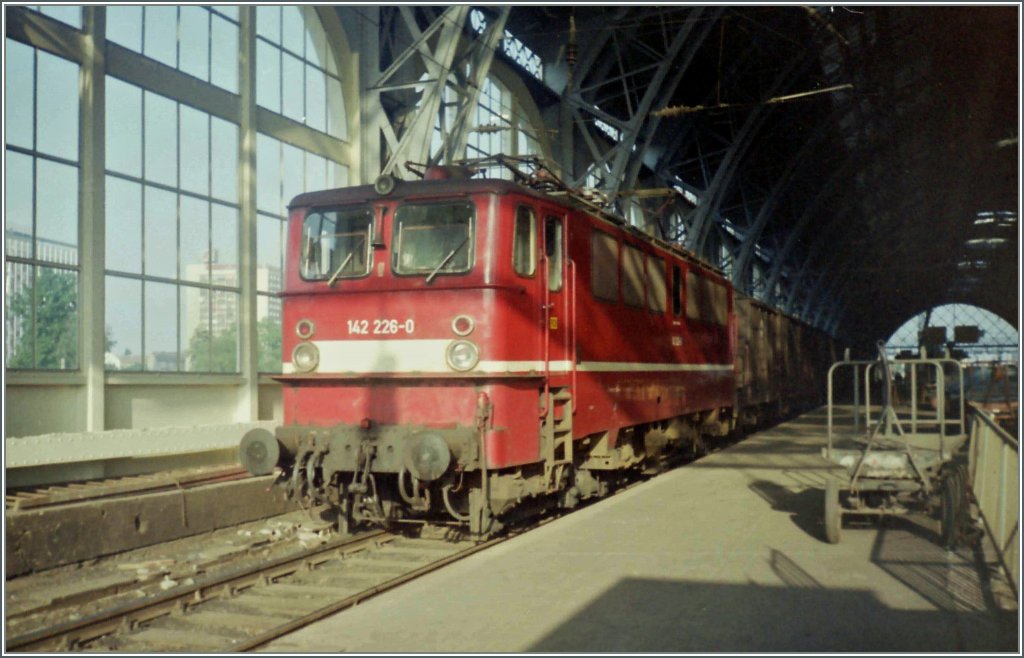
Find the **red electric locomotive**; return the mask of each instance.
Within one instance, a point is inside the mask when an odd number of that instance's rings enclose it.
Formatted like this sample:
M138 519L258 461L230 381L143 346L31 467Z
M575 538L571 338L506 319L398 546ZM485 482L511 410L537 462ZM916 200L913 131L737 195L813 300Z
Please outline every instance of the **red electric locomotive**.
M283 425L274 432L253 431L242 440L241 460L255 474L271 473L277 465L290 494L337 504L346 522L432 521L466 525L472 533L489 534L518 514L552 506L573 507L580 499L604 494L629 472L656 466L674 451L694 450L705 436L725 434L732 427L736 391L734 291L720 273L680 250L641 233L569 194L547 194L520 182L544 183L552 178L518 174L519 182L469 178L452 166L426 169L423 180L404 182L381 176L377 184L301 194L290 205L283 311Z

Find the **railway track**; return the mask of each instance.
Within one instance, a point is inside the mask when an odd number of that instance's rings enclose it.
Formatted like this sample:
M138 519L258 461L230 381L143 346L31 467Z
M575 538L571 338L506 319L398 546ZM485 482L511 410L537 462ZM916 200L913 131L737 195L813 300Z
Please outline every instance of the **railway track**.
M54 609L93 604L96 599L108 599L105 608L86 617L58 623L42 623L40 628L28 631L20 620L46 611L42 608L7 609L7 651L194 652L215 653L250 650L402 584L557 518L558 513L481 544L464 538L415 538L379 530L329 540L323 544L299 551L299 545L277 545L275 553L264 553L262 558L229 562L217 570L202 568L203 578L188 578L162 592L159 568L149 580L147 593L135 590L136 598L126 597L125 591L105 589L102 583L68 598L52 600L47 605ZM649 478L645 477L616 486L618 492L637 486ZM708 453L715 452L735 442L734 438L709 447ZM696 455L677 465L689 463Z
M462 539L413 538L382 531L373 531L353 537L347 537L263 563L236 569L106 609L83 618L8 637L6 651L18 651L219 652L251 650L318 620L509 538L503 537L480 543Z
M184 469L176 471L125 477L11 491L5 492L5 509L9 512L27 511L95 500L120 498L167 491L181 490L223 482L239 480L250 476L245 469L237 466L216 466L212 467Z

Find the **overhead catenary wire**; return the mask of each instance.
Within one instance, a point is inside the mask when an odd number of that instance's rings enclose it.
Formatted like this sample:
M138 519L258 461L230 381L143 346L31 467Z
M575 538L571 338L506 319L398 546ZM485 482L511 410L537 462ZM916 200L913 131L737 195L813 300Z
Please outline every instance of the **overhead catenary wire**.
M761 102L745 103L721 103L709 106L700 105L692 106L683 105L667 107L652 111L651 115L657 117L670 117L711 110L729 109L765 105L780 104L800 100L814 96L844 90L853 89L852 83L847 83L816 90L801 92L779 96Z

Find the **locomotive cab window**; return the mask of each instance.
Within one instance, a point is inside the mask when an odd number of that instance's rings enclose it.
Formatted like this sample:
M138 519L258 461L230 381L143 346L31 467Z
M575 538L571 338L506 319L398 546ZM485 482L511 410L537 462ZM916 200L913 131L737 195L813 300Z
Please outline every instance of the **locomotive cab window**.
M647 260L646 280L648 308L652 311L658 313L663 313L666 309L666 298L665 263L660 257L649 256Z
M594 297L601 300L612 302L618 302L619 297L618 262L618 242L616 237L600 231L594 230L591 235L591 287Z
M525 206L519 206L516 210L513 240L513 265L516 273L523 276L533 276L536 269L536 260L537 250L536 241L537 237L536 216L532 208Z
M711 279L697 275L692 271L687 271L687 318L725 326L728 321L728 299L725 287Z
M622 296L625 304L638 308L643 308L645 304L644 273L644 253L640 249L624 243L622 255Z
M402 275L425 275L429 280L440 274L448 275L467 273L473 264L474 206L467 202L454 203L408 204L400 206L395 213L392 266L396 273Z
M321 280L362 277L369 273L371 256L370 239L372 216L370 207L360 207L311 211L303 222L300 274L304 280Z
M562 287L563 254L562 239L562 220L553 216L547 216L545 220L545 252L548 264L548 286L550 291L559 291Z

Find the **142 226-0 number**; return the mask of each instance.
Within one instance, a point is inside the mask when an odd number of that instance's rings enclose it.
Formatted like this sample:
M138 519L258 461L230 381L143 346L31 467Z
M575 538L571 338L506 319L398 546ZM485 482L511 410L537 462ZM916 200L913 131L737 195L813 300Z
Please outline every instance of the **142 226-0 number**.
M395 319L389 319L359 320L349 319L347 323L349 334L361 334L390 335L402 333L411 334L414 332L414 322L411 318L403 321Z

